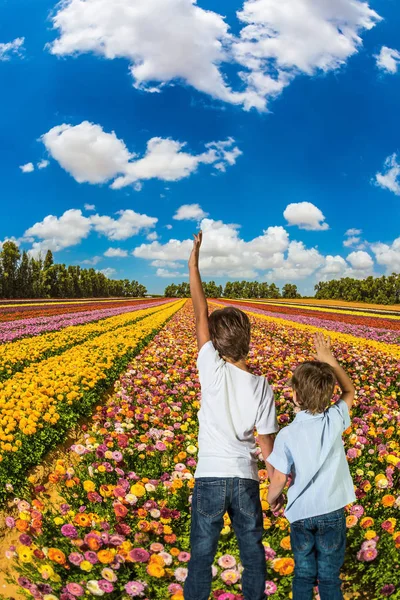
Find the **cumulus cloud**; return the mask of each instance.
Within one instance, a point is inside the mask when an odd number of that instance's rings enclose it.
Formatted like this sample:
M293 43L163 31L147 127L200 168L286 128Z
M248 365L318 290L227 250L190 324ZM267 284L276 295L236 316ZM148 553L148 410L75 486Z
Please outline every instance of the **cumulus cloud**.
M114 274L115 276L116 270L113 268L109 268L111 267L97 271L99 272L106 276L107 278L111 278Z
M90 217L89 219L95 231L104 235L111 240L124 240L136 235L141 231L150 229L154 227L159 220L154 217L150 217L145 214L136 213L135 211L129 209L116 212L119 216L116 220L109 216L101 216L97 214Z
M329 229L329 225L325 221L325 217L319 208L318 208L313 204L309 202L301 202L299 203L292 203L287 206L283 214L289 225L297 225L300 229L311 230L325 230Z
M391 191L397 195L400 195L400 164L397 159L397 154L395 153L386 158L384 165L383 173L377 173L375 177L375 181L378 186L385 188Z
M356 245L360 243L361 239L361 238L356 236L352 236L347 238L343 241L343 246L347 247L351 247Z
M84 205L84 209L87 211L92 211L96 210L96 206L94 204L90 204L86 203Z
M49 215L25 231L24 239L33 243L30 253L36 255L49 249L56 252L65 248L77 245L93 231L101 234L111 240L124 240L146 231L154 227L159 219L138 213L132 210L124 210L117 212L118 218L97 214L87 217L83 215L81 210L75 209L66 210L60 217ZM118 254L118 256L126 256L127 254ZM124 251L117 249L119 253ZM105 254L110 257L113 254ZM112 252L113 248L108 250Z
M147 240L152 241L156 240L158 239L158 235L156 231L149 233L146 237Z
M342 277L348 266L345 259L339 255L327 255L325 258L325 262L324 266L320 269L319 273L322 278L328 280Z
M129 253L125 250L118 248L110 248L104 252L104 256L112 258L119 257L127 257Z
M198 221L208 216L202 209L199 204L187 204L180 206L173 218L173 219L178 220L191 220Z
M390 48L386 46L382 46L380 53L376 57L377 66L382 70L388 73L395 74L399 68L400 60L400 53L398 50Z
M156 272L157 277L168 278L187 278L189 274L181 272L177 271L173 271L163 268L158 268Z
M345 232L345 236L357 236L361 234L362 232L362 230L361 229L351 228Z
M304 279L313 274L320 266L324 264L324 258L316 248L306 248L303 242L299 241L290 241L287 255L281 265L274 268L268 275L274 279L291 281Z
M71 209L64 212L60 218L53 215L46 216L41 222L38 222L25 231L25 236L38 239L39 241L34 242L30 252L33 254L38 254L47 250L58 251L68 247L76 245L89 235L91 228L91 220L83 216L81 210Z
M283 227L270 227L259 236L247 242L239 237L239 226L234 224L226 224L221 221L204 218L201 223L204 236L200 264L203 274L218 277L224 276L238 278L252 278L257 276L259 271L265 271L283 264L285 251L289 244L288 234ZM133 250L133 256L151 261L153 266L157 266L162 269L166 267L175 268L175 263L188 260L193 243L191 239L183 240L171 239L163 245L157 241L150 244L142 244Z
M81 262L81 264L86 265L92 266L96 266L97 264L103 260L101 256L94 256L94 257L90 259L86 259Z
M372 28L381 18L366 2L359 0L342 0L331 2L324 0L288 0L278 3L274 0L246 0L237 15L241 28L236 37L229 30L229 26L221 15L213 11L200 8L193 0L136 0L133 10L131 0L121 0L112 4L107 0L64 0L53 18L53 26L60 33L50 48L51 53L61 56L90 52L110 60L124 58L130 62L130 70L135 87L152 92L160 92L163 86L178 81L225 102L265 110L268 100L280 94L296 75L303 73L311 75L318 71L326 72L339 67L358 51L362 43L361 33ZM243 84L237 90L229 81L224 67L232 63L237 67Z
M25 40L24 36L20 38L17 38L10 42L4 43L0 43L0 61L5 61L10 59L12 55L21 56L23 51L23 47Z
M65 124L54 127L41 138L49 153L60 165L65 170L73 176L78 183L101 184L111 182L112 189L119 189L132 184L137 191L142 190L142 182L151 179L159 179L165 181L177 181L192 175L201 164L211 165L223 171L227 165L233 165L241 152L234 144L233 138L223 141L206 143L205 151L199 154L192 154L183 150L186 144L175 140L155 137L148 141L145 154L141 157L130 152L123 141L118 138L114 132L107 133L98 125L85 121L75 126Z
M400 273L400 237L396 238L392 244L379 243L371 244L371 249L375 256L377 263L385 267L386 269L386 273L389 274L394 273L392 272Z
M35 169L34 164L31 162L25 164L20 166L21 171L24 173L30 173L34 171Z
M363 251L354 251L347 256L347 260L355 270L362 271L370 271L373 267L374 263L372 258L367 252Z

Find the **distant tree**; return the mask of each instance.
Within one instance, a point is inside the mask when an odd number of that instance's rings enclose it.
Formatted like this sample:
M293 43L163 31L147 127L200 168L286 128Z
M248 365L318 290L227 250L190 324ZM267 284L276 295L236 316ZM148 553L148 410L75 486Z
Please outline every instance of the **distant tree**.
M295 284L285 284L282 289L282 298L288 299L292 299L301 298L301 296L298 292L297 287Z
M18 290L18 272L20 253L18 246L13 241L6 241L3 245L0 254L0 258L2 277L2 293L4 298L12 298L16 297Z

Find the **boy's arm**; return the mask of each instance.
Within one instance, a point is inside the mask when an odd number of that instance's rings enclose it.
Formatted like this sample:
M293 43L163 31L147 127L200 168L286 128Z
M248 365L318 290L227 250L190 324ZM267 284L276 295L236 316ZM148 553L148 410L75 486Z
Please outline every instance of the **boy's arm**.
M355 393L355 389L352 381L333 355L331 349L331 344L329 336L327 338L321 333L315 333L314 340L316 351L316 358L322 362L329 364L333 369L342 392L341 398L347 405L350 410L354 401Z
M266 463L266 467L269 479L271 481L274 471L274 467L266 461L272 452L274 444L274 434L258 434L257 440L260 447L263 458Z
M195 316L197 341L199 351L204 344L210 340L208 320L208 307L201 280L199 268L199 254L202 241L202 232L200 231L198 235L194 235L194 243L189 262L189 270L190 290Z
M267 500L273 510L281 496L286 484L289 476L281 472L276 469L274 469L273 475L269 487Z

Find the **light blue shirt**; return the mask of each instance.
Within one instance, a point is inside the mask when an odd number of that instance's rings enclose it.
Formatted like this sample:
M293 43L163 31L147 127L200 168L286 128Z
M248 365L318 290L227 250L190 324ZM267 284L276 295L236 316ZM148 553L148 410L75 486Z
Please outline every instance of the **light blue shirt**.
M342 434L350 425L349 411L346 403L341 400L323 413L313 415L305 411L299 412L291 424L280 431L276 438L273 451L267 461L283 474L292 474L292 482L289 488L285 516L291 522L329 513L344 507L356 500L353 484L343 445Z

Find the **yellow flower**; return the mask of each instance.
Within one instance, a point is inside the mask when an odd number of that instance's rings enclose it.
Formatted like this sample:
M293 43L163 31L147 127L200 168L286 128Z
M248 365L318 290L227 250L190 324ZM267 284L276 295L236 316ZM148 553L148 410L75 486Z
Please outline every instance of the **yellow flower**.
M85 560L80 563L80 569L86 572L90 572L93 568L93 566L89 561Z
M365 538L365 539L369 540L375 538L377 534L376 533L374 530L367 530L364 536Z
M33 553L31 549L30 548L26 546L21 545L17 547L16 551L18 555L19 559L22 563L30 563L32 560Z
M146 494L146 490L143 484L139 482L131 486L130 490L131 494L132 494L137 497L142 497Z

